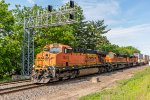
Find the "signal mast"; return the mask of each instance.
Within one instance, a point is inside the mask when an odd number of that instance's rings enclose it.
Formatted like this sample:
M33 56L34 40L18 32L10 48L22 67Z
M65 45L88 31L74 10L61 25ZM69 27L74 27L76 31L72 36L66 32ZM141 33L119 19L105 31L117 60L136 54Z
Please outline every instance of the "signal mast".
M52 26L58 26L62 25L71 24L78 22L78 18L77 14L75 18L75 14L79 13L78 12L78 8L76 7L75 6L74 1L70 0L70 5L64 9L56 11L53 11L53 7L50 5L48 5L48 11L42 12L37 14L36 16L32 15L28 17L24 18L24 35L23 46L22 67L22 75L24 76L28 76L30 75L32 71L32 67L34 63L34 34L36 34L35 29L40 28L46 27L45 28Z

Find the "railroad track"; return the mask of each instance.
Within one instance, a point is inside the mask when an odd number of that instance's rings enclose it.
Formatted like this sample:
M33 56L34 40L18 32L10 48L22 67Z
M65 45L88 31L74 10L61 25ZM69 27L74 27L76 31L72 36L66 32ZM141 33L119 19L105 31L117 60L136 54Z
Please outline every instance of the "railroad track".
M93 76L97 76L99 74L91 74L93 75L88 75L85 77L86 76L81 76L77 78L73 79L69 79L64 81L58 81L46 84L36 84L34 83L23 85L12 87L1 89L0 90L0 95L7 95L8 94L17 92L25 90L29 90L35 88L37 88L43 86L47 86L52 85L50 86L55 85L56 85L64 83L65 84L67 82L69 82L73 80L78 80L82 79L80 80L84 79L88 80L86 78ZM10 82L0 83L0 86L2 84L6 84L6 85L10 84L14 84L21 83L27 81L25 82L30 82L30 80L26 80L22 81ZM138 65L137 67L139 67Z
M40 87L45 86L51 86L60 84L64 83L63 84L70 82L72 82L73 80L77 80L81 81L79 80L83 81L84 79L87 80L89 76L90 77L91 77L99 75L100 74L91 74L93 75L88 75L85 77L86 76L81 76L74 79L70 79L63 81L58 81L46 84L34 84L34 83L23 85L11 87L2 89L0 89L0 95L7 95L8 94L17 92L25 90L30 90L31 89ZM138 65L137 67L139 67Z
M37 84L31 83L33 84L30 84L18 86L8 88L0 89L0 95L4 95L5 93L5 95L11 93L13 93L21 91L30 89L40 87L45 85L43 84Z
M21 81L17 81L7 82L1 82L0 85L1 86L13 84L15 84L27 82L31 82L31 80L19 80Z

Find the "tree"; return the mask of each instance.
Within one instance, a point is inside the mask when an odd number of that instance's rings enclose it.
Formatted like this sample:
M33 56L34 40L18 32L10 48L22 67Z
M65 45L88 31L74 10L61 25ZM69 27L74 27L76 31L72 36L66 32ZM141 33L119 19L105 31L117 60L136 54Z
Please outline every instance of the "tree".
M0 44L1 42L0 47L0 55L1 53L0 58L0 77L5 77L6 75L7 72L7 75L10 75L12 71L13 70L20 69L20 60L21 62L20 57L20 50L21 52L20 47L20 42L14 38L17 36L13 34L12 35L6 36L2 39L1 38Z
M76 31L74 35L76 39L76 43L78 47L90 49L100 49L101 46L105 44L108 44L109 42L105 36L102 35L106 33L110 30L105 29L108 27L105 25L104 24L104 20L99 20L97 21L89 21L81 22L79 26L76 29Z
M113 52L117 54L124 54L129 55L130 56L135 54L133 53L141 53L139 52L141 51L136 48L132 46L122 47L117 46L119 45L111 44L105 44L107 45L103 45L101 48L102 51L111 52Z
M6 4L4 0L1 0L0 3L0 78L2 78L10 75L12 70L15 69L13 70L18 69L20 69L21 63L21 59L20 61L21 55L21 48L20 35L21 34L17 34L16 30L18 30L18 33L20 32L19 31L15 25L16 23L15 24L15 19L13 15L12 10L8 10L8 8L9 4Z
M101 45L101 50L106 52L110 52L119 53L118 48L120 47L118 45L112 44L106 44L102 46Z
M121 47L118 49L120 54L122 54L133 55L135 53L141 53L139 52L141 51L136 48L132 46L128 46L124 47Z
M8 9L9 4L6 4L4 0L1 0L0 3L0 36L4 36L9 34L11 31L12 33L14 21L14 16L13 18L12 12L13 11L9 10Z

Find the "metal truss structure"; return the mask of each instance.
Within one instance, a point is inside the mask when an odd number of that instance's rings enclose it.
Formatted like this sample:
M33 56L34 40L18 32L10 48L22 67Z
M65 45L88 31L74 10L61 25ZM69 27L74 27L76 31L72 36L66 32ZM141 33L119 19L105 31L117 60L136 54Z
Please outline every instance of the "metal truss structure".
M32 70L32 67L34 63L34 36L36 28L40 28L47 27L45 28L52 26L56 26L68 24L72 24L76 22L78 22L78 16L76 15L78 11L77 7L68 7L62 10L55 11L49 12L51 11L47 11L39 12L38 10L38 14L35 16L31 16L24 18L24 35L23 48L22 65L22 75L23 75L27 76L31 74ZM72 17L74 18L69 18Z

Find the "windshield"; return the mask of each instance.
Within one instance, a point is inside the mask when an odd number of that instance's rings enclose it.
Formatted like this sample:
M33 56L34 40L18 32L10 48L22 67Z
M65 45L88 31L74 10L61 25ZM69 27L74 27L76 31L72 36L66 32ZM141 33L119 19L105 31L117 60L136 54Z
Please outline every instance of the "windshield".
M49 51L49 49L48 48L44 48L44 51Z
M110 57L113 57L115 55L113 54L109 54Z
M61 48L51 48L50 51L50 53L57 53L61 52Z

